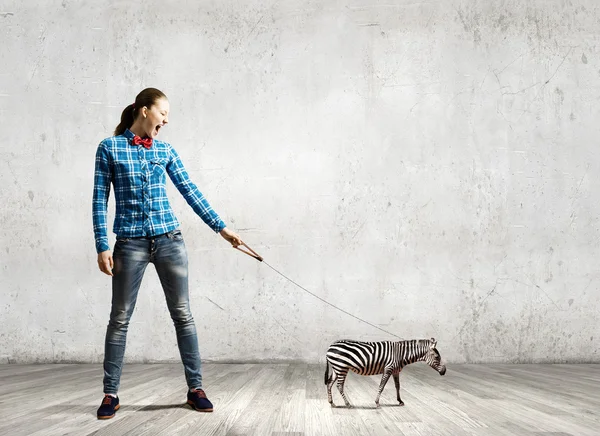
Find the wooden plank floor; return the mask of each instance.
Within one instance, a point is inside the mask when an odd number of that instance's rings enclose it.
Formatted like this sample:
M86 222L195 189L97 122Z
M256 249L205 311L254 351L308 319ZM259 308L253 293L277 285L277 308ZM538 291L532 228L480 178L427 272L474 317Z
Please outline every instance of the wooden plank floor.
M406 367L401 377L401 394L405 407L396 404L393 379L388 384L381 398L381 408L375 409L374 400L380 377L362 377L351 373L346 384L346 391L355 408L331 408L327 402L326 389L323 383L324 365L286 364L204 364L205 390L216 407L212 414L197 413L184 405L186 391L181 364L125 365L120 393L121 407L115 418L107 421L97 421L95 414L102 398L102 369L100 365L58 365L0 365L0 435L19 436L70 435L191 435L311 436L315 435L374 436L397 435L415 436L450 435L540 435L567 436L600 435L600 365L449 365L447 374L442 377L422 363ZM334 400L339 407L344 402L334 388Z

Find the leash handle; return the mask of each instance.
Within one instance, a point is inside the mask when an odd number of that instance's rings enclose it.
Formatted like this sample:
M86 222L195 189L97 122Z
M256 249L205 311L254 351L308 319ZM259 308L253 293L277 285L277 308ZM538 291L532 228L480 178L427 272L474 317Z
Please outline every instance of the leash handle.
M232 247L256 259L261 262L263 262L263 258L259 255L252 249L242 241L242 245L248 249L249 251L239 248L239 246L235 247Z

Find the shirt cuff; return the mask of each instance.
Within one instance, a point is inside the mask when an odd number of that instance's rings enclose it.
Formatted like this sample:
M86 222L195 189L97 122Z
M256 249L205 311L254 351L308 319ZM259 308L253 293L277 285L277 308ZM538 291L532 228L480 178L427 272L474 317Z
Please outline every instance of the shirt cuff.
M108 243L107 239L101 239L97 241L96 242L96 250L98 254L105 251L110 250L110 247Z
M215 232L218 233L223 230L226 226L226 224L220 219L218 219L214 224L212 227Z

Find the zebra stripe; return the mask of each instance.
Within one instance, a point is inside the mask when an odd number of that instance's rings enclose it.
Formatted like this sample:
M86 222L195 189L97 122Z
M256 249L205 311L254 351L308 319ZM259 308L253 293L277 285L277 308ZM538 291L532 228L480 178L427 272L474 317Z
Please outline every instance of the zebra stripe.
M399 392L399 374L404 366L419 361L423 361L444 376L446 369L441 363L441 357L436 347L436 342L434 338L430 340L389 341L375 342L363 342L351 340L340 340L331 344L326 353L326 368L324 381L327 386L329 403L333 406L331 391L332 384L337 381L338 388L347 406L351 406L343 391L344 382L349 371L368 376L372 375L383 374L378 393L375 401L378 407L381 393L390 376L393 375L397 393L397 400L403 405ZM330 365L333 373L333 378L329 374Z

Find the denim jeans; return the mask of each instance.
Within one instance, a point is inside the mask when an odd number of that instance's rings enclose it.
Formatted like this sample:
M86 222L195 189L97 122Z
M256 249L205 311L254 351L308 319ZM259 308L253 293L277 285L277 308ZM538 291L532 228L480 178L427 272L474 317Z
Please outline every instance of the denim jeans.
M184 368L186 380L189 388L202 388L201 364L196 329L189 305L187 253L181 232L176 230L163 235L151 237L117 239L114 249L113 257L114 263L112 283L112 307L105 340L104 373L104 394L116 394L119 388L129 322L135 307L139 288L146 268L149 263L154 263L164 292L168 308L175 327L179 351Z

